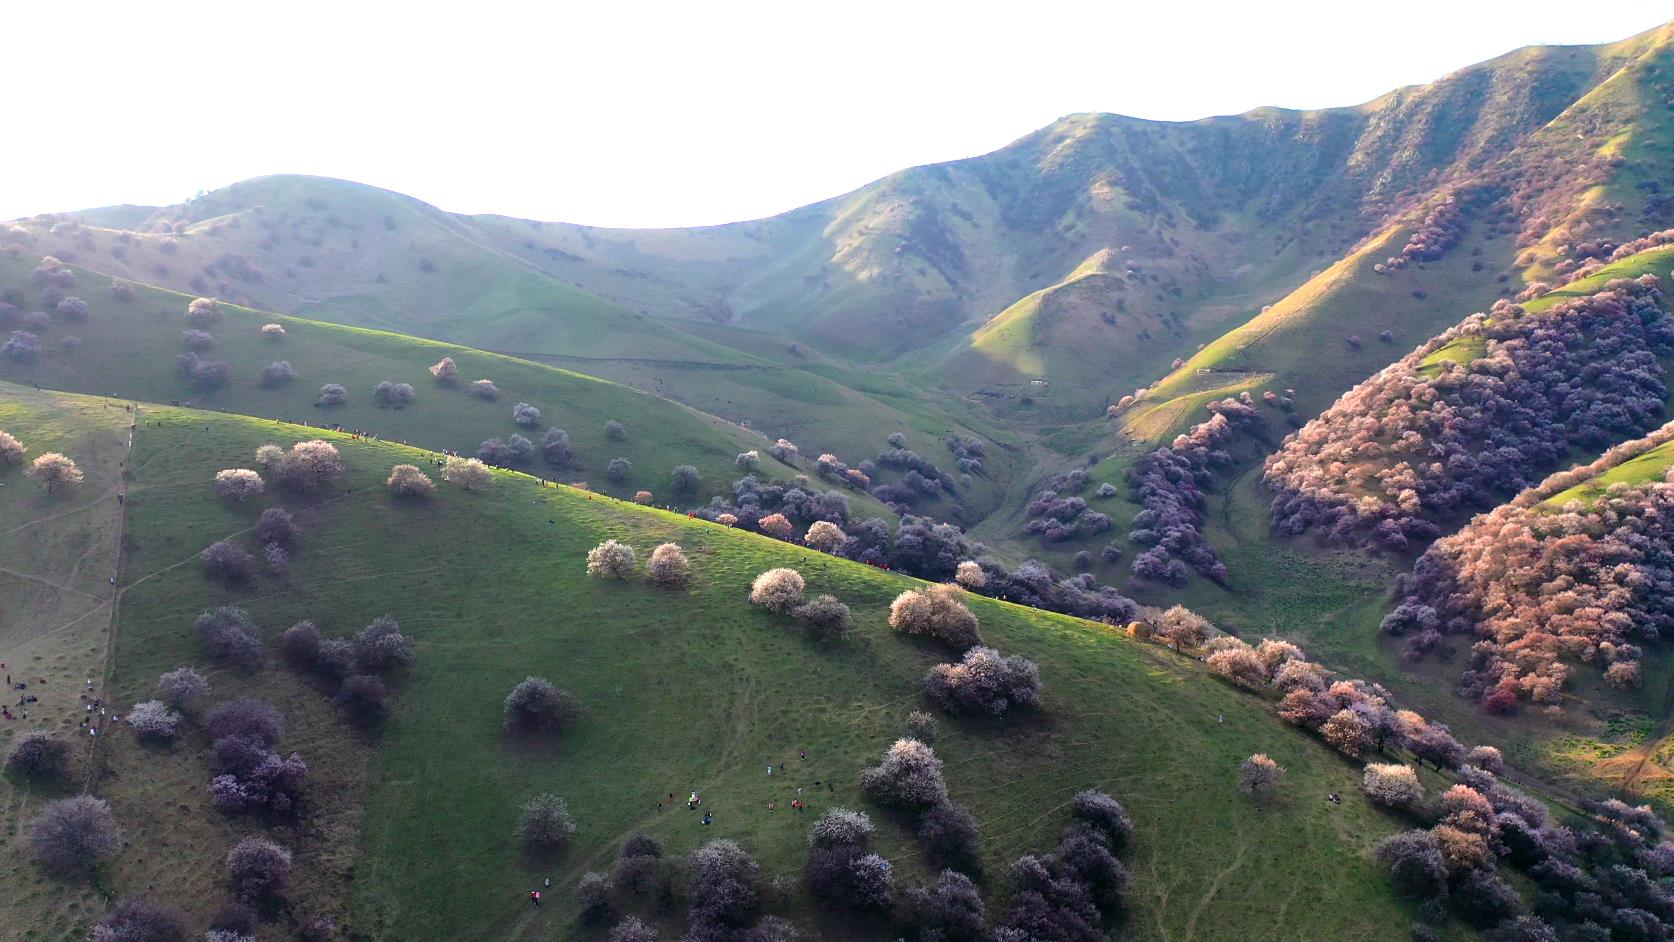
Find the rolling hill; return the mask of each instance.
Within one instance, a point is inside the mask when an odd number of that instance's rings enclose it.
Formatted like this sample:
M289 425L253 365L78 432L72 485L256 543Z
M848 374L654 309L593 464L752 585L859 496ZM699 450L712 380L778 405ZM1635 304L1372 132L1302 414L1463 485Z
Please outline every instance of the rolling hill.
M378 331L345 327L221 304L219 320L209 326L214 345L200 354L202 360L229 364L231 378L218 389L197 388L178 364L190 297L144 286L113 287L111 278L74 268L71 290L89 304L85 321L61 317L38 332L44 351L29 360L0 356L0 378L57 389L143 400L188 401L201 408L362 430L378 436L473 455L484 440L520 434L534 442L536 453L520 466L568 482L579 482L622 497L647 488L659 502L704 503L711 494L729 494L738 453L755 449L763 455L763 474L787 479L803 471L771 458L763 436L660 397L574 372L514 358ZM42 289L30 285L28 260L0 257L0 277L28 307L37 307ZM403 408L379 407L373 388L383 380L415 386L415 403ZM567 432L573 457L561 467L544 460L540 450L547 433L555 428ZM698 467L703 482L691 495L672 492L671 471L682 463ZM297 377L281 383L263 383L261 372L275 360L290 363ZM444 357L453 358L460 372L456 381L444 385L427 372ZM329 382L345 386L346 400L329 408L318 405L321 387ZM890 513L862 491L848 494L861 516ZM539 422L531 428L514 422L513 406L524 401L540 410ZM633 467L620 484L605 476L609 461L625 457ZM492 400L472 393L468 384L485 377L499 390ZM605 426L614 420L624 425L624 438L612 439ZM285 328L278 340L260 329L271 322Z
M206 672L214 700L255 695L279 705L290 724L283 744L309 762L307 802L299 820L265 829L297 851L296 895L361 935L423 939L544 938L569 930L577 876L604 867L629 833L650 832L676 854L714 836L736 839L762 860L764 878L798 873L809 819L783 807L794 787L832 779L837 790L813 798L815 811L835 803L871 807L853 785L919 703L919 677L940 655L885 628L888 600L915 581L717 526L497 471L492 487L474 493L446 485L427 501L392 500L381 482L392 463L427 463L413 447L221 413L139 403L124 489L121 548L115 640L103 692L119 706L150 695L157 673L185 663ZM1082 787L1099 786L1121 797L1136 818L1133 892L1123 932L1146 938L1399 938L1406 917L1363 852L1399 822L1356 799L1319 811L1320 794L1355 792L1358 771L1189 659L1117 636L1105 627L973 597L988 642L1038 661L1047 686L1044 707L1001 723L946 719L938 744L954 794L982 823L985 871L1051 839L1063 802ZM90 781L129 833L108 880L78 899L63 898L41 875L17 873L6 919L53 927L38 938L72 937L100 912L100 896L146 892L186 906L200 926L215 903L221 854L257 822L215 813L205 795L207 740L193 730L169 750L140 745L120 731L103 740ZM309 618L328 636L342 635L387 612L418 642L415 667L395 680L389 723L374 737L354 732L307 679L284 665L273 640L286 625ZM348 468L343 480L309 496L273 493L242 504L215 497L209 480L219 468L245 463L258 445L314 436L336 443ZM193 558L207 542L244 535L264 506L286 506L302 533L289 572L233 588L206 578ZM742 599L755 573L785 563L803 570L813 591L836 593L855 610L856 628L845 641L821 646ZM30 452L59 447L75 456L129 413L92 399L3 386L5 421L32 437ZM499 730L504 691L535 672L577 693L586 711L551 749L522 746ZM675 591L584 576L585 550L608 537L641 549L674 539L694 561L692 587ZM540 790L565 795L580 827L572 844L549 868L520 861L510 840L517 804ZM209 661L190 625L196 612L225 603L250 611L268 654L250 674ZM7 480L7 525L43 535L88 536L87 522L43 508L41 494ZM1256 814L1232 791L1236 762L1261 749L1290 769L1280 797ZM864 924L818 915L796 889L770 907L835 938L872 937ZM889 813L876 842L905 882L924 872L919 850ZM695 788L715 817L712 829L662 800ZM34 788L7 781L3 806L14 822L38 801ZM522 895L543 875L553 876L556 906L530 910ZM91 641L50 632L35 640L43 658ZM66 578L62 556L42 555L35 576ZM768 762L788 762L789 778L763 775ZM64 705L43 697L42 713L62 716ZM117 465L87 456L103 475Z

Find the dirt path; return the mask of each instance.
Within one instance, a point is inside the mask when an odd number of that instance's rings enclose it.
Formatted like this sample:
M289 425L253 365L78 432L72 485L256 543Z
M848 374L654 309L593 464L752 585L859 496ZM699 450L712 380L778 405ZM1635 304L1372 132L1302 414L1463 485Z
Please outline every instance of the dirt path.
M1653 762L1654 758L1674 731L1674 674L1670 674L1661 709L1662 714L1654 734L1648 737L1643 744L1610 761L1607 766L1632 762L1618 786L1623 795L1636 796L1640 794L1642 784L1648 777L1658 779L1668 778L1672 773Z

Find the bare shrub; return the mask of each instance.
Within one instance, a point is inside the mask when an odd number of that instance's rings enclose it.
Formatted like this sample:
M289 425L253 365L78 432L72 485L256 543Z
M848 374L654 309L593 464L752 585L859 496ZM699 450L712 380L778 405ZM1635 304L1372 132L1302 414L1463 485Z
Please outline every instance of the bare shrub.
M321 386L315 405L321 407L328 407L340 405L347 401L348 396L346 388L340 384L329 383Z
M257 472L247 469L226 469L216 473L214 480L215 488L221 496L240 501L262 494L265 490L265 484Z
M452 384L457 378L460 372L452 357L444 357L427 369L438 383L445 384Z
M183 666L166 672L160 676L157 689L163 702L174 709L179 710L192 706L209 693L210 685L194 668Z
M506 727L517 733L557 732L579 714L579 702L570 694L556 687L544 678L530 676L515 686L505 700Z
M176 909L144 898L128 898L117 902L95 926L92 937L93 942L187 942L188 930L185 915Z
M1131 819L1121 804L1109 794L1089 788L1077 794L1071 801L1071 813L1074 818L1101 833L1113 849L1121 849L1131 835L1133 828Z
M206 716L205 725L213 739L245 738L270 747L277 744L283 736L286 722L276 708L264 701L246 698L228 701L217 706Z
M1244 760L1239 766L1238 787L1241 792L1258 800L1268 797L1276 790L1285 770L1266 754L1256 753Z
M1408 765L1371 763L1365 767L1363 775L1363 790L1372 801L1391 807L1404 808L1410 807L1423 798L1423 789L1414 768Z
M474 491L486 488L493 483L493 473L486 464L475 458L462 458L450 456L446 459L443 476L444 480L461 485L466 491Z
M673 469L672 476L672 486L673 492L676 496L689 498L696 494L701 484L701 477L697 469L691 465L681 465Z
M298 668L313 669L319 665L322 639L319 631L313 622L307 620L298 622L285 630L280 637L280 649L288 661Z
M588 552L586 571L589 576L627 580L632 578L637 567L637 556L632 547L614 540L607 540Z
M915 938L947 942L986 942L990 937L984 923L985 907L978 888L967 875L944 869L929 886L907 888L902 895L900 914L903 924L916 934Z
M80 485L84 480L84 475L73 460L62 454L54 452L49 452L36 457L30 464L25 473L45 486L49 495L65 489Z
M26 449L18 438L0 429L0 462L9 468L15 465L21 461Z
M160 700L148 700L136 704L130 711L127 719L130 726L139 738L159 742L170 742L178 736L181 714L170 708Z
M409 405L416 399L416 393L411 384L388 381L380 381L374 388L373 395L375 403L381 408L389 408L400 409Z
M608 937L608 942L659 942L659 936L653 927L636 916L629 916L625 918L612 929Z
M672 588L684 586L689 580L691 566L688 559L678 544L670 542L661 544L654 549L648 563L648 578L655 584ZM591 571L591 558L588 566Z
M1501 751L1496 747L1485 745L1477 745L1468 751L1465 758L1466 763L1496 775L1502 775L1505 771L1505 763Z
M577 884L577 892L578 916L583 923L598 923L612 914L612 908L610 900L611 887L608 879L604 874L592 871L584 872Z
M51 871L66 875L90 871L112 857L120 847L122 831L116 823L106 802L89 795L78 795L48 803L30 825L31 855L36 862Z
M605 423L604 430L608 440L620 442L628 439L627 431L624 425L616 420L610 420Z
M43 730L30 730L17 736L8 752L5 764L6 771L27 778L61 778L68 772L71 748L66 740Z
M288 361L279 360L271 363L263 369L260 375L260 384L265 387L272 388L284 385L295 380L298 374Z
M964 806L948 801L935 805L923 814L919 822L918 836L924 845L926 855L932 867L976 873L980 868L979 828L975 818Z
M486 400L498 399L498 390L495 384L487 379L479 379L470 384L470 393Z
M823 640L831 640L843 637L850 627L850 608L831 594L822 594L793 609L791 613L795 620L812 635Z
M561 847L576 833L576 826L563 798L550 794L543 794L532 798L523 805L515 833L518 840L526 846L537 850L552 851Z
M269 445L258 449L257 459L271 471L278 486L291 491L305 493L318 489L341 476L345 469L340 453L331 443L318 439L294 443L288 451Z
M513 407L513 420L517 425L527 428L533 428L539 426L541 419L541 413L539 409L527 403L519 402Z
M434 482L416 466L408 464L400 464L392 467L386 483L390 491L396 496L419 497L428 497L435 491Z
M939 722L933 714L919 710L913 710L906 718L903 725L903 737L911 739L915 739L927 743L932 743L939 737Z
M802 602L805 583L800 573L791 568L776 568L760 573L753 582L750 597L751 602L775 613L788 612Z
M292 852L278 844L260 836L247 836L230 850L226 859L226 875L236 898L247 905L260 906L283 897L292 871Z
M687 865L690 897L693 901L690 915L694 936L705 938L707 932L739 928L748 922L759 901L759 864L732 840L714 840L689 854Z
M917 740L899 739L890 747L880 765L864 769L860 776L860 785L864 793L881 803L916 810L927 809L948 799L941 761L929 746Z
M222 315L219 303L215 298L197 298L188 305L185 316L189 323L196 327L202 328L213 324L221 319Z
M255 573L255 562L250 553L237 544L229 540L221 540L211 545L201 552L200 556L205 573L212 577L235 583L247 582Z
M561 429L552 428L547 430L542 439L541 449L544 460L555 468L566 468L573 462L573 455L568 433Z
M959 563L956 569L955 580L958 584L968 590L976 591L985 587L987 583L987 578L980 565L974 561L964 560Z
M608 463L606 469L606 477L612 484L620 486L627 481L632 472L632 464L626 457L613 457Z
M396 670L410 666L415 657L414 642L401 632L399 622L392 615L384 614L377 617L356 635L353 642L355 661L362 671L377 672Z
M270 341L277 342L283 340L286 334L286 330L283 325L276 323L269 323L263 325L260 329L260 334L266 339Z
M256 539L265 544L275 543L289 547L296 541L297 531L291 514L283 508L266 508L259 517L255 530Z
M932 637L962 650L981 642L977 619L964 602L963 591L956 586L942 584L930 586L922 590L909 590L900 594L891 604L889 623L891 628L909 634Z

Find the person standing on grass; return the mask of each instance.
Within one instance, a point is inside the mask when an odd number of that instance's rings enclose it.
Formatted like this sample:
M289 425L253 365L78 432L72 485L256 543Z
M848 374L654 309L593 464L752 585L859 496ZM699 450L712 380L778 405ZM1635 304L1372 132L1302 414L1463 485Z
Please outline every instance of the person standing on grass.
M539 890L531 890L529 896L532 902L536 907L540 907L541 903L541 894Z

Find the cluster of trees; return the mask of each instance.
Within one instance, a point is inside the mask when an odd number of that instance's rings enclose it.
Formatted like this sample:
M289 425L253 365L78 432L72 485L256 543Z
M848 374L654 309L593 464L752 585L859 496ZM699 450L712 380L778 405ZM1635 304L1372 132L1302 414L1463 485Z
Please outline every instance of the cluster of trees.
M1664 229L1633 240L1618 244L1605 240L1591 240L1570 245L1569 257L1558 263L1556 269L1563 277L1558 284L1568 284L1589 276L1611 263L1647 250L1674 243L1674 229Z
M1205 503L1204 490L1212 483L1214 469L1230 465L1232 458L1225 448L1238 430L1260 423L1260 416L1253 403L1230 398L1208 404L1212 417L1179 436L1169 445L1155 450L1142 457L1129 471L1133 499L1143 507L1132 523L1129 540L1149 548L1135 557L1131 568L1138 577L1180 586L1187 578L1187 565L1218 584L1225 584L1227 568L1201 533Z
M912 818L932 868L958 871L972 875L980 874L979 829L975 819L965 807L953 801L948 794L942 762L927 741L907 735L897 740L889 747L880 765L861 770L859 782L862 792L875 801ZM918 726L913 732L934 734L934 719L920 713L916 723L909 717L909 727Z
M1380 841L1373 853L1400 892L1423 899L1419 914L1425 923L1439 923L1451 911L1478 928L1495 927L1488 937L1509 940L1610 940L1667 938L1674 927L1674 862L1664 825L1648 807L1632 807L1614 799L1591 806L1591 827L1564 825L1553 820L1544 804L1505 785L1492 770L1468 764L1461 769L1460 780L1431 803L1414 796L1404 777L1378 771L1379 788L1390 788L1394 802L1432 823L1428 827L1401 832ZM1519 893L1497 872L1500 861L1523 872L1536 889L1531 914ZM1422 923L1414 937L1434 939L1440 936ZM1368 768L1369 791L1375 774Z
M1459 239L1465 228L1464 207L1456 196L1451 195L1430 211L1415 227L1399 254L1374 267L1375 271L1381 273L1402 269L1410 262L1422 262L1441 258Z
M37 333L23 330L13 330L4 344L0 344L0 355L19 362L32 362L37 359L42 351L41 341Z
M632 547L614 540L607 540L588 552L586 570L589 576L622 580L630 580L637 572L638 558ZM682 588L690 582L691 563L678 544L670 542L658 545L650 555L647 566L647 579L654 584L667 588Z
M1042 688L1038 667L1032 661L1017 655L1006 657L994 648L978 645L966 651L959 662L936 665L924 677L925 692L931 701L949 713L1001 717L1011 709L1032 709L1039 705Z
M981 643L978 619L965 603L963 589L956 584L943 583L903 592L894 599L890 607L889 624L891 628L906 634L930 637L962 652Z
M1616 281L1595 295L1565 301L1536 316L1502 300L1487 314L1475 314L1345 394L1332 407L1291 436L1267 462L1264 480L1277 493L1270 512L1276 529L1289 535L1316 529L1326 541L1360 541L1396 550L1439 535L1443 523L1465 510L1491 506L1537 479L1576 449L1599 449L1656 427L1667 391L1657 357L1674 352L1674 322L1659 308L1660 286L1654 275ZM1446 356L1427 362L1446 347L1479 345L1482 352L1464 365Z
M809 636L822 640L838 640L845 636L851 625L851 613L849 607L835 596L824 594L805 599L805 580L797 570L782 567L764 571L753 581L749 598L751 603L778 614L788 614Z
M189 350L177 355L176 363L182 377L195 389L206 392L221 388L230 381L232 373L231 364L225 361L207 360L200 358L197 352ZM194 342L193 338L188 338L188 344ZM189 331L188 334L201 333Z
M278 487L298 493L308 493L322 488L341 476L345 468L340 454L334 445L322 440L295 442L288 450L273 444L267 444L258 448L255 454L255 463L270 473Z
M950 435L943 442L955 458L956 464L963 474L974 475L983 473L986 450L984 443L974 436L961 437Z
M1119 802L1104 792L1088 789L1076 795L1071 803L1072 822L1051 854L1022 856L1011 866L1012 898L993 936L995 942L1096 942L1104 937L1101 924L1121 912L1123 905L1122 895L1130 876L1116 855L1124 849L1132 833L1131 820Z
M373 397L379 408L388 408L401 409L413 403L416 397L416 393L413 386L407 383L384 380L379 382L374 388Z
M1447 636L1473 637L1469 664L1459 688L1490 712L1509 713L1522 701L1556 705L1574 661L1597 665L1610 685L1630 689L1640 684L1642 648L1674 633L1674 485L1657 481L1640 484L1614 483L1594 498L1568 500L1558 509L1522 498L1479 517L1458 533L1432 544L1403 582L1403 600L1382 621L1382 631L1406 638L1406 653L1417 658L1443 647ZM1534 492L1544 493L1579 476L1566 472Z
M803 872L811 894L826 906L867 910L884 910L890 905L894 891L892 866L887 859L870 851L868 844L875 830L869 817L864 813L838 807L827 812L815 821L808 834L809 851Z
M385 678L410 666L415 657L415 643L402 632L396 618L387 614L378 617L352 638L325 638L311 621L297 622L281 635L280 644L286 659L297 669L309 672L321 679L335 702L357 726L370 727L378 726L387 714L388 688Z
M261 549L262 562L270 572L281 575L286 572L296 551L298 532L290 513L281 508L267 508L262 512L252 532ZM234 539L228 538L212 544L200 553L200 561L208 577L242 585L254 578L257 567L257 559ZM230 469L217 473L215 481L217 489L223 496L238 500L259 494L264 490L262 479L252 471L244 469Z
M933 462L913 451L899 446L878 453L872 464L876 467L888 468L903 472L898 483L873 485L869 492L897 513L906 513L918 501L935 496L944 491L950 495L956 492L958 481L952 474L941 469ZM863 462L860 471L870 479L874 472L867 470L867 463Z
M1113 525L1106 514L1090 510L1085 499L1074 495L1086 487L1087 473L1080 468L1052 477L1045 487L1026 507L1028 521L1024 527L1027 532L1041 535L1042 539L1049 543L1061 542L1077 537L1092 536L1109 531ZM1114 494L1114 488L1107 485L1110 494Z
M228 814L249 813L284 815L295 809L299 801L308 768L299 753L281 756L276 748L285 730L285 723L280 713L268 703L253 699L240 699L219 704L206 716L205 725L213 741L209 794L216 808Z
M505 439L494 437L482 442L476 454L477 459L485 464L508 468L526 464L533 458L536 448L531 440L520 434L513 433Z
M847 496L836 490L821 491L801 475L789 483L774 481L764 482L752 472L733 483L731 501L717 495L708 506L698 512L701 517L715 522L724 514L733 517L733 525L752 530L761 530L760 521L778 514L790 522L804 526L823 520L841 527L850 521L850 509Z

